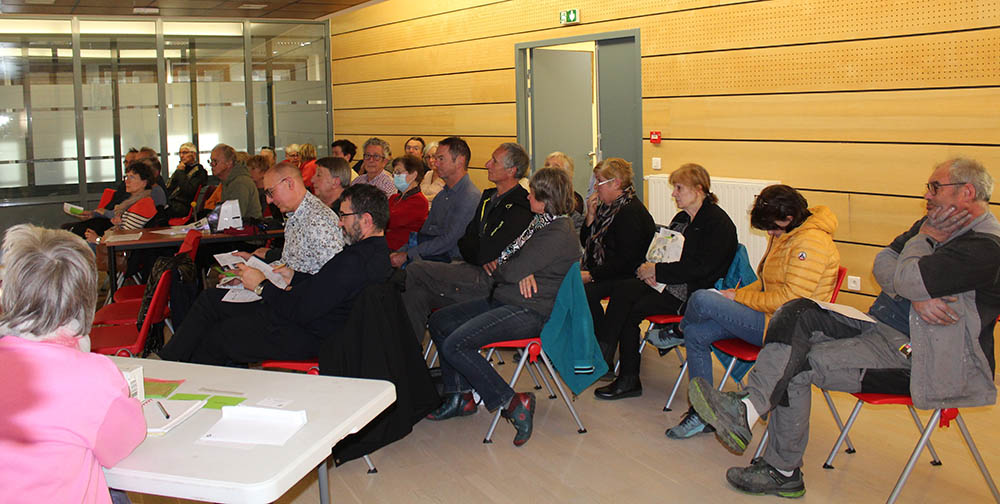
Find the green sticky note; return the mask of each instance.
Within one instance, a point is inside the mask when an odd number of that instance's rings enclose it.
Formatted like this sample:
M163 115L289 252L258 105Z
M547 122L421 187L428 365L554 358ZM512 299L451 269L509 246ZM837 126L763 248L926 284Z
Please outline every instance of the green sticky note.
M168 399L173 400L204 400L210 397L208 394L202 394L180 393L176 393Z
M145 397L150 398L165 398L171 394L185 380L163 380L152 378L144 378L144 385Z
M233 406L242 403L247 398L241 397L225 396L215 395L208 398L208 401L204 407L206 409L220 409L224 406Z

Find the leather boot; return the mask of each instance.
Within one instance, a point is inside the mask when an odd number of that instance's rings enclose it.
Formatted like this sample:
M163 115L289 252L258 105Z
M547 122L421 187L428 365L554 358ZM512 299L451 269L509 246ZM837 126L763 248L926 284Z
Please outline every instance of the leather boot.
M642 392L642 386L638 376L620 376L614 381L606 386L595 389L594 394L596 398L606 400L613 400L641 396Z
M427 415L427 419L436 421L443 420L457 416L465 416L473 414L478 410L471 391L464 393L457 393L447 394L439 408Z

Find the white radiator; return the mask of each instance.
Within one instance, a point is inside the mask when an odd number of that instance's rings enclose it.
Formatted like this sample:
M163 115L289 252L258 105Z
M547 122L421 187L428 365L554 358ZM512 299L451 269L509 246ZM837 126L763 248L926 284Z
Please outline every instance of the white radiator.
M781 181L716 177L711 178L711 190L718 197L720 207L726 211L736 226L739 242L747 247L751 264L755 269L766 251L767 243L767 233L750 227L749 210L756 196L767 186L780 183ZM648 184L647 206L656 223L665 225L669 224L678 211L671 196L672 192L668 174L644 176Z

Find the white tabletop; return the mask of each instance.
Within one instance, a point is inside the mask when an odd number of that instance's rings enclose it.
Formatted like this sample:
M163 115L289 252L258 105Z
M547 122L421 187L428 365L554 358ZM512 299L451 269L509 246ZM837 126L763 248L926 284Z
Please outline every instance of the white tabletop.
M249 445L206 443L197 441L222 416L219 410L203 409L162 437L148 437L132 454L105 473L109 487L135 492L222 503L271 503L328 457L334 445L348 435L359 430L395 401L395 388L391 382L209 366L152 360L111 357L118 363L128 362L142 364L145 378L186 379L175 392L247 397L243 405L254 406L262 399L290 400L284 409L307 411L308 423L283 446Z

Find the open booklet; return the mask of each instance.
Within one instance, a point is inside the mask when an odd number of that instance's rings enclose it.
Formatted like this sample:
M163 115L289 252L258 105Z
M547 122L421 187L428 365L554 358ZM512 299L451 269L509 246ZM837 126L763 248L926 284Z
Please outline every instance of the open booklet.
M76 216L83 214L84 208L80 206L65 202L63 206L63 210L65 214Z
M682 233L666 228L660 228L654 236L648 248L646 256L646 260L653 263L666 263L679 261L682 253L685 239ZM666 288L666 284L657 282L652 288L661 293Z
M214 257L220 265L226 268L232 268L239 264L244 264L260 271L264 274L265 278L277 287L282 289L286 288L288 284L280 274L272 271L279 263L277 262L269 264L254 256L251 256L247 261L231 252L216 254ZM261 297L239 285L220 285L220 287L230 289L222 300L226 302L246 303L260 300Z
M876 321L868 315L853 307L845 305L813 300L815 302L822 308L828 311L837 313L848 318L868 322L875 323Z
M143 413L146 421L148 435L153 436L163 435L193 415L206 404L206 400L180 400L158 399L147 399L142 402Z

